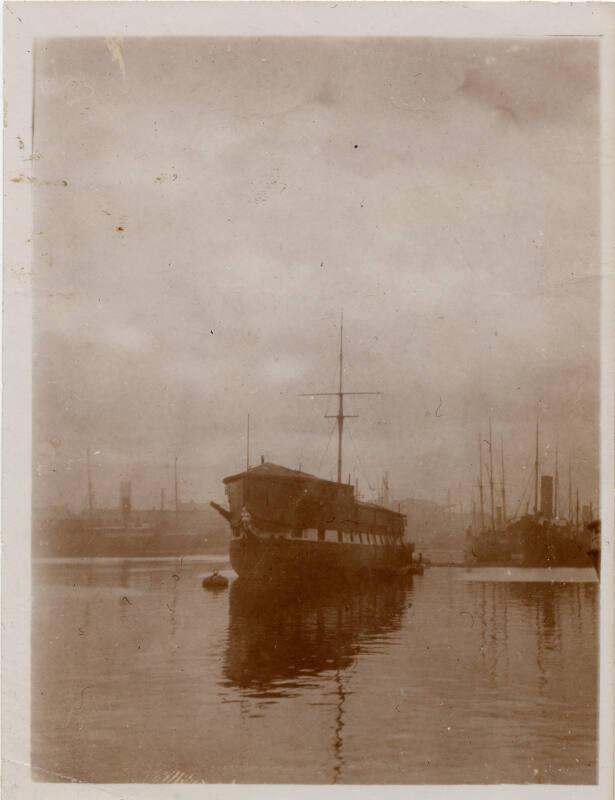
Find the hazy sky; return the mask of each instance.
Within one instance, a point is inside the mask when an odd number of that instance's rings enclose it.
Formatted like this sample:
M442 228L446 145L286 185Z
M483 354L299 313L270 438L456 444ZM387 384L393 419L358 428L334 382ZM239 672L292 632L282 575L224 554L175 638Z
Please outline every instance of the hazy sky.
M537 404L541 407L544 471L551 471L557 442L566 484L569 456L584 495L596 489L598 404L599 141L597 46L590 40L280 39L167 39L126 39L119 48L101 39L39 41L37 50L35 116L35 432L36 502L67 502L77 508L86 502L85 449L92 448L98 502L116 502L119 477L132 477L136 504L154 505L163 482L170 492L173 454L180 457L181 494L203 500L223 497L221 478L244 466L246 414L252 413L252 454L331 478L336 470L331 401L297 397L302 392L335 390L340 310L345 310L346 388L383 391L383 396L348 400L349 421L344 473L355 472L364 491L388 468L394 494L445 501L448 488L469 503L477 469L477 438L493 416L494 439L504 436L510 496L519 497L528 480Z

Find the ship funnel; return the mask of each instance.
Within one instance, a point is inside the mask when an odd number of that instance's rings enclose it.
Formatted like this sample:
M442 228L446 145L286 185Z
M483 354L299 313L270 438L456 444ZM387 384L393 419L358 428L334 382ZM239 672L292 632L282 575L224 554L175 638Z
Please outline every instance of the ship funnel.
M554 497L553 492L553 477L548 475L542 475L540 483L540 514L545 517L550 518L553 516L553 501Z

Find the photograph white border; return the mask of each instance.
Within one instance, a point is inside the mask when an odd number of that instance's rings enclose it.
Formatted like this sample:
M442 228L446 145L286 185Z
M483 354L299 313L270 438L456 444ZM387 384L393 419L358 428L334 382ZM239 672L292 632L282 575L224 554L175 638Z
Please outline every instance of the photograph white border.
M615 9L610 3L314 2L230 2L13 2L4 5L4 155L3 274L2 581L2 790L6 800L117 798L283 798L291 791L294 797L372 797L376 793L390 798L487 798L497 792L498 798L611 798L613 794L613 485L614 398L613 387L615 205L614 102L615 52L613 42ZM601 50L601 217L602 261L599 277L601 285L601 463L602 572L600 591L600 698L598 786L391 786L173 785L46 783L32 781L30 766L30 544L32 467L32 257L31 253L32 205L29 165L22 157L31 152L34 39L77 36L115 37L156 36L280 36L537 38L542 36L599 37ZM10 180L19 174L27 179L18 183ZM25 143L20 151L17 136Z

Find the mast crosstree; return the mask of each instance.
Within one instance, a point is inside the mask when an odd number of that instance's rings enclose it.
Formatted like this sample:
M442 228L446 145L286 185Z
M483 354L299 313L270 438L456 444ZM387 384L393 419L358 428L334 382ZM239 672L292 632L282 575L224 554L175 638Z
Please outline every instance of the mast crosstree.
M366 391L358 392L348 392L343 390L343 312L341 316L340 331L339 370L339 390L336 392L303 393L299 396L306 397L338 396L338 413L334 415L325 415L325 418L337 419L338 435L337 476L337 482L341 484L342 480L343 452L343 440L344 420L352 418L357 418L359 415L350 415L344 413L344 398L348 396L371 395L381 395L381 392Z

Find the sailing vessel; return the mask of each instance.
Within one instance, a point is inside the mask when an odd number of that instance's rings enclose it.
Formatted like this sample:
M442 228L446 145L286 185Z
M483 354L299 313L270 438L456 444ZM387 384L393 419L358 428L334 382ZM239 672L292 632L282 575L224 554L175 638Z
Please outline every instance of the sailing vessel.
M467 535L467 560L485 564L510 566L537 567L592 567L599 557L599 521L593 522L591 528L580 523L577 503L576 523L572 518L572 500L570 499L569 520L559 516L558 500L559 492L559 476L558 457L556 452L555 477L540 473L539 446L539 426L536 422L536 446L534 468L534 511L509 521L504 517L496 524L493 508L493 488L492 493L492 519L490 528L486 528L484 520L482 481L482 455L481 460L480 496L481 502L481 527L477 532L470 530ZM503 505L505 509L504 479L503 481Z
M495 498L492 435L492 423L489 419L489 439L487 443L489 452L489 487L491 510L489 524L486 521L483 480L483 443L482 436L479 432L479 471L478 480L480 511L478 521L474 514L473 525L466 531L466 550L465 557L466 563L477 563L493 565L503 565L518 564L522 558L519 537L512 533L508 524L506 505L506 493L504 471L504 451L503 440L501 444L501 505L496 507Z
M539 445L539 426L537 421L536 428L534 478L534 505L533 514L527 514L509 526L510 537L516 537L520 543L522 565L528 567L592 567L593 563L590 555L591 537L585 527L581 525L578 516L578 507L576 523L572 518L572 507L570 502L569 519L560 518L558 505L559 483L558 459L556 450L555 481L552 475L540 474Z
M338 401L337 424L338 441L337 458L337 481L326 480L304 472L265 461L252 469L247 462L245 471L223 479L229 510L216 503L211 504L229 523L231 528L230 561L238 576L266 581L312 579L348 575L378 573L403 575L413 572L413 545L405 537L406 517L384 506L360 501L353 485L342 481L344 421L350 417L343 411L346 396L380 394L376 392L346 392L343 386L343 318L340 328L339 387L337 392L314 393L303 396L336 396Z

